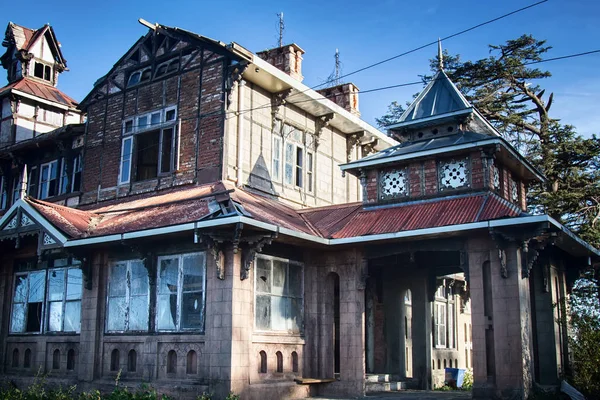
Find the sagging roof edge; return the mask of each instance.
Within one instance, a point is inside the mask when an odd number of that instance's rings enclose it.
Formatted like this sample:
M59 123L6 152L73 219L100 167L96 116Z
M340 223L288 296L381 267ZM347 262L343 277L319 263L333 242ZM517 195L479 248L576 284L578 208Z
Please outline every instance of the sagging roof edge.
M378 165L383 165L395 162L444 153L478 147L487 145L498 144L503 145L512 156L522 161L528 170L542 182L546 181L545 176L539 171L527 160L522 156L504 139L500 137L495 137L489 139L444 147L428 150L419 151L412 153L366 160L364 161L358 160L350 163L340 164L339 167L342 171L346 171L350 172L354 169L368 167Z
M192 231L198 229L230 225L240 223L269 231L322 245L341 245L373 242L383 240L424 237L448 233L462 232L471 230L495 228L534 223L549 223L565 234L590 254L600 258L600 251L596 249L578 237L557 221L546 215L521 217L437 227L355 237L335 239L324 238L252 219L244 216L233 216L204 221L200 221L134 232L87 238L68 240L63 247L74 247L113 242L119 242L124 240L141 238L179 232Z
M33 218L45 229L57 239L60 241L63 246L67 246L68 238L33 207L26 202L22 199L18 199L11 207L0 219L0 226L4 225L7 220L13 216L13 211L19 208L21 208L27 212Z

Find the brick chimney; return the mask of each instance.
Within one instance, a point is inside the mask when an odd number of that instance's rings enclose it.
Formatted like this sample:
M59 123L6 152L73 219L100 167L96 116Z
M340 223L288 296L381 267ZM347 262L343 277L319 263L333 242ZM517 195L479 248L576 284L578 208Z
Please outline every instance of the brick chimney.
M356 116L360 116L359 105L359 95L358 97L359 89L352 83L345 83L333 87L317 90L317 92L338 105Z
M302 71L302 62L303 58L302 56L305 52L296 43L262 51L257 53L259 57L287 74L301 82L303 80Z

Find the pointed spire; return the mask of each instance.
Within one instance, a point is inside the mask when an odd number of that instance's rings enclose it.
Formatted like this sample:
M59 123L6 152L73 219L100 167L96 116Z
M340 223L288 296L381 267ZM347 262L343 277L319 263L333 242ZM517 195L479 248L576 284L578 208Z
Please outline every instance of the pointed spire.
M438 38L438 70L442 71L444 67L443 62L443 53L442 48L441 39Z
M25 198L27 193L28 179L27 168L27 164L25 164L22 171L20 184L19 191L19 196L20 200Z

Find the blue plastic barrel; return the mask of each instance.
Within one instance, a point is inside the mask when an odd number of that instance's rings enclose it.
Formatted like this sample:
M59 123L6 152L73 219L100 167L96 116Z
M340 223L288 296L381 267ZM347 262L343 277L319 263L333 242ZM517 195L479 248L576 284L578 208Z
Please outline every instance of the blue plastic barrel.
M465 369L451 368L445 368L445 381L448 386L455 387L462 387L464 379Z

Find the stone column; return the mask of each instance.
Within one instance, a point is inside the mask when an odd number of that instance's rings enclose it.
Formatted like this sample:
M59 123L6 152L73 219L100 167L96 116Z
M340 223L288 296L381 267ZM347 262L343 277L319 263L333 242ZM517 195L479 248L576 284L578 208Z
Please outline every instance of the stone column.
M107 257L105 253L94 253L89 261L90 265L87 269L91 276L83 280L91 279L91 288L87 289L84 284L81 303L81 316L80 341L78 359L78 380L88 382L90 382L101 376L102 362L101 336L104 331L104 318L102 318L105 301L106 286Z
M412 310L413 336L412 342L413 346L413 377L419 379L421 389L432 389L431 364L432 332L432 315L431 302L429 298L429 292L434 289L429 287L429 280L426 275L421 275L413 278L412 292L413 298Z

